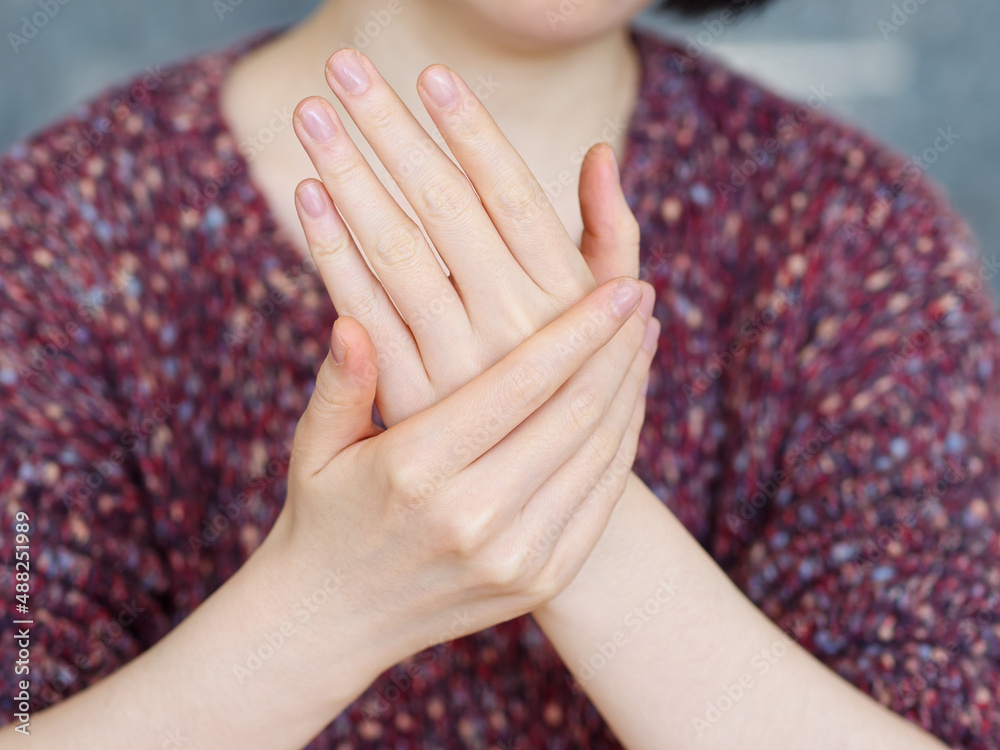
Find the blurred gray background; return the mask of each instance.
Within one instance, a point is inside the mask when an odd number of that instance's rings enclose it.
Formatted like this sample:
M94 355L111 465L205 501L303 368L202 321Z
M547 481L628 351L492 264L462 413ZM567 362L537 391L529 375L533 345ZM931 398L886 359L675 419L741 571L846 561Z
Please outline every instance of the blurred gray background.
M881 138L906 155L918 155L933 144L938 128L951 128L962 138L929 167L930 176L945 187L953 202L969 221L987 256L1000 249L1000 211L995 207L1000 190L1000 132L994 121L1000 114L1000 52L994 38L1000 29L1000 2L984 0L775 0L773 7L733 24L683 22L672 16L645 14L639 22L683 41L690 37L699 49L721 57L787 95L804 98L812 85L824 84L834 92L830 110ZM0 66L0 150L107 86L144 67L224 45L259 28L293 22L305 16L319 0L175 0L169 3L138 0L6 0L0 8ZM24 22L42 14L46 22L30 40L24 33ZM219 2L231 9L220 18ZM26 45L10 35L24 35ZM1000 276L993 284L1000 291Z

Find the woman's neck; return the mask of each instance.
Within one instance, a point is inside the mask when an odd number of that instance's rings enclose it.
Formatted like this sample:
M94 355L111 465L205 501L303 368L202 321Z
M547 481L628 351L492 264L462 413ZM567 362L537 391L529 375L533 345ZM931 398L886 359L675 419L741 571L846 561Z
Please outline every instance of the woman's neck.
M638 82L638 59L625 25L601 36L570 45L530 45L505 39L488 27L468 9L471 4L432 0L328 0L292 32L288 41L295 54L289 62L297 79L313 82L313 93L328 92L323 75L324 62L340 47L353 46L363 51L416 114L423 111L414 86L419 71L434 63L444 63L457 71L485 102L506 133L523 141L554 131L573 138L573 123L603 122L604 118L631 110ZM590 139L589 133L581 132L580 137Z

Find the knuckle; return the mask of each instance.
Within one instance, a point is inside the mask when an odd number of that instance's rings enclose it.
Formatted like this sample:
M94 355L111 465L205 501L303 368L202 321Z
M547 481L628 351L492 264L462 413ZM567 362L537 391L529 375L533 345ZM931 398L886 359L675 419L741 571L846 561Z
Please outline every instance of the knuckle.
M319 259L330 259L341 256L352 248L353 242L348 232L344 231L336 231L325 233L314 239L310 246L313 254Z
M473 198L470 187L462 183L459 178L451 175L435 172L424 180L417 190L423 202L425 212L433 218L454 220L467 214L473 205Z
M543 363L538 361L526 361L518 364L504 381L501 391L501 406L510 406L516 409L534 404L543 397L548 385L548 377Z
M508 344L508 350L512 350L519 344L534 335L542 326L537 318L528 311L518 306L517 308L505 311L504 316L505 324L504 329L511 334Z
M548 299L552 316L547 322L563 314L586 296L596 289L597 285L592 275L587 274L585 279L576 278L568 279L557 288L549 292Z
M591 454L597 466L606 466L612 461L618 452L622 436L612 427L602 425L592 432L587 441L587 449Z
M354 292L347 297L345 301L345 312L354 316L362 320L370 320L377 314L378 308L377 296L372 288L365 288Z
M507 217L523 221L533 221L542 217L548 199L534 180L521 175L504 175L498 183L502 186L497 193L497 203L500 209Z
M408 222L404 224L395 224L378 233L375 250L379 259L385 264L405 268L412 267L417 262L423 241L423 234L417 226Z
M453 510L441 519L438 529L438 534L448 552L463 560L469 561L477 558L487 541L487 531L488 517L482 512L468 513L455 512Z
M580 431L590 432L597 426L603 413L604 401L601 391L595 383L587 382L574 387L569 396L570 413L573 426Z
M527 569L527 555L517 552L500 556L493 556L485 567L484 574L490 586L497 590L510 591L520 588Z
M471 152L477 160L484 160L494 156L494 142L488 138L483 138L484 130L489 130L489 124L483 116L484 108L477 96L467 99L463 98L463 102L461 106L447 115L447 129L450 137L460 140L463 144L464 148Z
M534 608L549 601L555 597L561 589L557 575L553 573L551 564L533 578L525 593Z
M412 507L433 493L433 485L426 469L421 462L408 457L400 457L385 468L385 478L389 495L397 505Z
M362 164L359 156L349 149L345 143L340 142L340 138L331 143L325 145L322 152L321 161L318 167L326 185L336 185L342 187L350 187L358 178Z
M367 110L364 115L364 121L365 129L369 129L381 131L391 131L398 127L399 119L391 107L383 103L376 103Z
M344 391L336 386L334 380L327 372L327 367L322 367L316 379L312 394L310 398L309 406L322 417L340 414L348 404L344 396Z

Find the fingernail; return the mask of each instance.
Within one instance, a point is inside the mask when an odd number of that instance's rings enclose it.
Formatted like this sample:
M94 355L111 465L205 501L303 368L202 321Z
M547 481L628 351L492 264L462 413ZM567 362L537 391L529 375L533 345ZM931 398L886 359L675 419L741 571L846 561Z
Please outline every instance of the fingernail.
M650 288L643 287L643 297L640 303L638 311L640 316L644 321L648 321L651 316L655 301L655 291Z
M659 332L656 323L651 319L647 325L647 326L642 346L647 352L653 352L655 346L657 342Z
M331 65L335 79L348 92L352 94L360 94L367 90L370 84L370 79L358 53L352 49L345 49L335 54L332 59Z
M310 138L317 143L322 143L331 139L336 131L332 120L324 105L317 101L310 101L299 111L299 119Z
M616 182L620 182L620 172L619 165L616 154L613 148L609 149L610 157L609 157L611 165Z
M451 72L442 68L431 68L424 77L423 86L434 103L442 109L450 109L459 101L459 92Z
M611 298L611 305L614 312L618 317L625 317L632 311L641 296L641 289L638 283L634 280L629 278L619 281L612 293Z
M316 219L321 218L325 212L326 208L326 204L321 193L322 188L319 183L314 182L308 184L298 192L299 200L305 211L311 218Z
M333 330L333 334L331 342L331 353L334 363L339 366L342 365L346 356L347 349L346 345L341 337L339 329L339 319L334 321Z

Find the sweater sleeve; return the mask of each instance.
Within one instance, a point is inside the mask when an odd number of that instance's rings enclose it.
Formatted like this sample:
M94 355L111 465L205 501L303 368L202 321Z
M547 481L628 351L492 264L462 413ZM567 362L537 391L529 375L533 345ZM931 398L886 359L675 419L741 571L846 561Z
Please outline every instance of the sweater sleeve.
M856 202L822 212L824 220L788 257L773 283L788 290L769 318L760 341L734 371L726 391L728 470L716 507L716 552L736 582L775 621L838 674L953 747L980 750L1000 747L1000 358L1000 330L989 283L1000 270L997 259L979 253L966 227L927 180L898 177L898 170Z
M126 398L119 392L115 370L106 355L122 342L123 326L138 304L126 273L111 253L95 205L94 183L82 174L60 183L49 162L58 149L41 137L16 147L0 159L0 494L3 500L0 524L0 654L0 723L7 723L27 705L31 715L93 684L147 647L168 629L166 568L153 540L149 495L139 460L144 444L157 439L157 427L167 415L138 391ZM72 128L47 135L73 138ZM145 409L148 422L134 420Z

